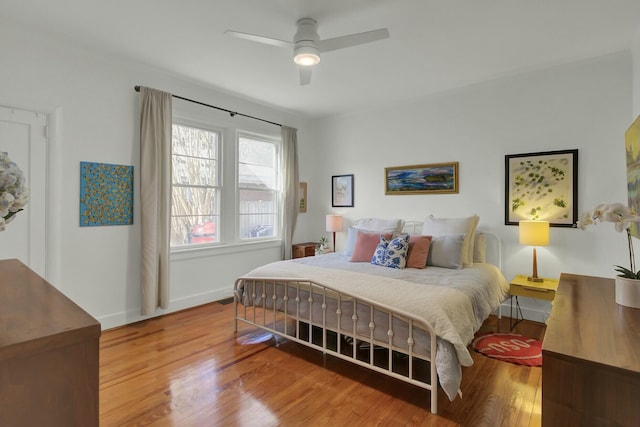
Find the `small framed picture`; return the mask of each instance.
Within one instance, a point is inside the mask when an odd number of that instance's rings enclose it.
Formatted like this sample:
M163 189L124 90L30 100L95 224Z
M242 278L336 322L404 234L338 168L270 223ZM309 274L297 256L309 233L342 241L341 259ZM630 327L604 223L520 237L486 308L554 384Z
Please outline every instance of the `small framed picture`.
M307 211L307 182L299 182L299 213L306 213Z
M354 207L354 174L349 175L340 175L332 176L332 207Z

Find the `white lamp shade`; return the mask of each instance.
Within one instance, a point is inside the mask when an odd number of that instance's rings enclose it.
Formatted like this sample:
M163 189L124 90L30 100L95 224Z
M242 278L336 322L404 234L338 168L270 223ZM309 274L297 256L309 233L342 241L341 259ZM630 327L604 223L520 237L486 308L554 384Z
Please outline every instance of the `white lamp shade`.
M329 232L337 232L342 231L343 224L343 220L342 216L338 215L326 215L326 231Z
M534 246L545 246L549 244L549 221L544 221L522 220L519 223L519 242L521 245Z

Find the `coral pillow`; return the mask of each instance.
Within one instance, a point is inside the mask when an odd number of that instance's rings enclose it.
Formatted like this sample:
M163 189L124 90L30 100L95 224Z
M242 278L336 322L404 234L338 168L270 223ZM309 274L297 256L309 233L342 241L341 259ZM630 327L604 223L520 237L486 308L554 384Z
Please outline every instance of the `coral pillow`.
M412 235L409 240L409 244L407 256L406 267L409 268L417 268L421 269L426 267L430 244L432 237L423 235Z
M358 230L357 232L356 243L350 261L353 262L370 262L379 242L381 236L391 240L392 235L391 233L369 232Z

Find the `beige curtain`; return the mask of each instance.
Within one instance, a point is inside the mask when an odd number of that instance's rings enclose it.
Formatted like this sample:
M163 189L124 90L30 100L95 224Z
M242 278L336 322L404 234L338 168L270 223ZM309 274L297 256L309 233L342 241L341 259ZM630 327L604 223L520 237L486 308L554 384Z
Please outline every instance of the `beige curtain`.
M140 164L141 230L141 315L151 315L158 307L167 308L169 300L169 243L170 229L171 141L172 117L172 94L148 88L140 87Z
M283 171L284 177L283 181L284 187L283 214L282 232L283 236L282 259L291 259L292 241L295 229L299 207L299 177L298 166L297 143L297 129L282 126L283 164Z

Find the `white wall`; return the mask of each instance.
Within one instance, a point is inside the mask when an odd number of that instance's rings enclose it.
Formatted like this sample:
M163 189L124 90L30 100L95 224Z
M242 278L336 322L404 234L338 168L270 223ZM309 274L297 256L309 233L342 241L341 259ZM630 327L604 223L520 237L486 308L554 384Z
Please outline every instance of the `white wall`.
M584 211L601 202L626 202L624 132L632 121L632 61L630 51L497 80L379 110L328 118L313 123L312 133L319 166L313 170L313 181L318 188L310 194L318 234L322 234L324 213L340 212L350 219L372 216L421 220L428 214L444 217L466 216L475 213L481 216L480 228L498 233L503 243L503 271L507 279L516 274L530 274L532 261L531 248L518 245L517 226L504 226L504 155L577 148L579 152L579 211ZM555 227L551 229L551 244L538 250L539 275L557 278L562 271L613 278L613 264L627 264L626 239L608 223L586 231ZM459 195L384 195L384 167L433 163L459 161ZM355 208L331 208L330 175L355 174ZM524 303L533 311L526 315L542 320L550 308L548 304L531 300Z
M96 55L68 44L42 38L31 32L3 24L0 28L0 82L0 104L49 113L52 118L49 149L47 235L41 238L47 246L48 265L46 279L100 321L104 329L139 320L139 262L140 258L138 184L139 149L138 138L138 94L133 91L134 85L144 85L299 128L300 156L304 158L305 120L295 114L255 103L120 59ZM205 253L199 258L174 257L171 266L171 311L230 296L234 279L253 267L279 258L279 247L257 249L244 248L214 256ZM89 161L133 165L136 184L134 226L79 227L79 161ZM245 126L240 119L237 115L236 126Z

